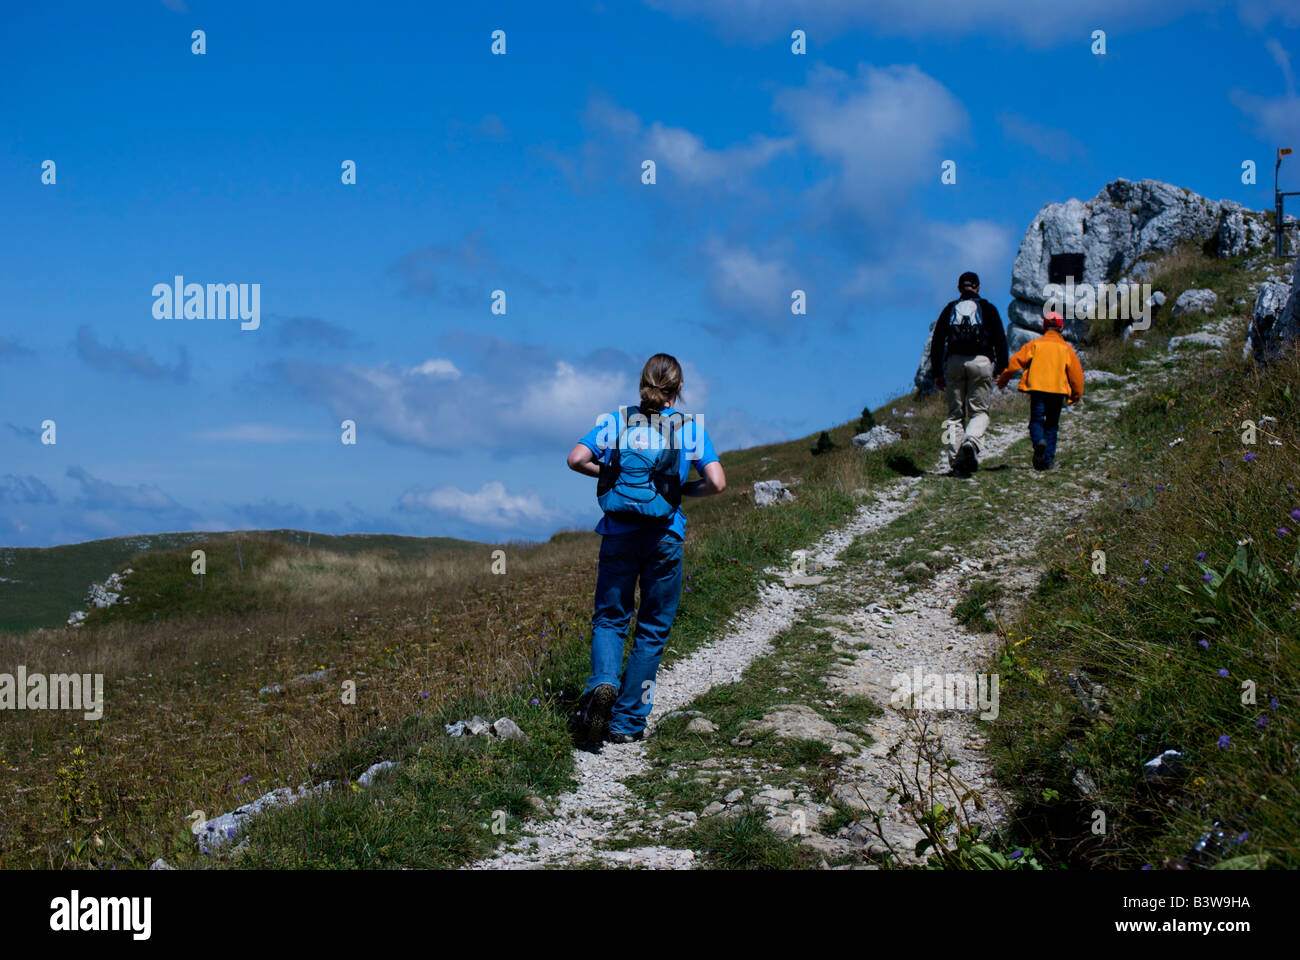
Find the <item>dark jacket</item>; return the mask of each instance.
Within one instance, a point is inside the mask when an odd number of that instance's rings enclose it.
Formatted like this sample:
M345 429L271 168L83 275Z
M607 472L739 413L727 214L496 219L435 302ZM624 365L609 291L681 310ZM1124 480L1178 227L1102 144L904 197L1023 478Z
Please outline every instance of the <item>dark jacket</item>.
M982 298L977 297L980 313L982 332L981 344L977 350L973 348L973 355L987 355L993 362L993 375L997 377L1008 365L1008 349L1001 319L995 306ZM949 353L949 320L957 300L948 303L941 312L934 327L930 350L930 374L932 379L943 378L946 359Z

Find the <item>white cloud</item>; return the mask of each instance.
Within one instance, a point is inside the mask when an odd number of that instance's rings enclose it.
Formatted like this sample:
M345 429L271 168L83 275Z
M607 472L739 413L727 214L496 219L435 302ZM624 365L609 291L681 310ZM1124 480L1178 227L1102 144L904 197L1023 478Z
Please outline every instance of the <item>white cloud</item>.
M920 315L936 314L943 303L956 296L957 277L969 269L981 275L982 296L995 302L1001 293L991 280L1007 273L1019 237L1004 225L984 220L973 220L960 223L916 222L895 238L887 253L859 266L841 292L847 298L880 303L889 302L924 306Z
M657 178L664 176L680 178L683 183L694 186L711 184L734 185L739 177L766 166L774 157L793 148L795 142L789 138L774 138L757 135L744 144L735 144L719 149L710 149L700 136L682 127L669 126L655 120L647 129L636 114L601 97L588 104L587 123L613 136L638 164L647 159L655 161Z
M272 376L327 407L336 419L355 419L359 432L430 450L456 452L465 449L501 451L546 449L575 439L589 430L599 414L636 399L637 362L620 354L582 360L556 359L539 348L526 347L490 338L470 338L468 345L479 353L474 370L462 370L449 360L430 360L416 366L342 364L337 366L286 361L271 366Z
M776 257L765 257L745 247L732 245L715 238L706 244L704 250L710 269L710 292L716 304L723 309L749 319L753 324L775 332L782 330L790 316L791 292L794 288L789 267L784 260Z
M449 379L459 379L461 373L450 360L438 358L432 358L417 366L410 369L410 373Z
M557 522L564 518L564 513L548 507L534 494L510 495L500 481L486 482L477 492L470 493L451 486L446 486L424 491L411 490L402 495L398 504L403 510L425 512L454 516L474 525L504 528Z
M814 154L839 168L834 180L824 185L821 192L836 206L846 206L871 219L880 219L899 207L900 191L927 179L938 179L945 142L964 135L969 125L968 113L957 98L941 83L914 65L875 67L861 64L855 77L822 65L811 72L807 86L782 91L776 98L776 107L798 131L801 143Z

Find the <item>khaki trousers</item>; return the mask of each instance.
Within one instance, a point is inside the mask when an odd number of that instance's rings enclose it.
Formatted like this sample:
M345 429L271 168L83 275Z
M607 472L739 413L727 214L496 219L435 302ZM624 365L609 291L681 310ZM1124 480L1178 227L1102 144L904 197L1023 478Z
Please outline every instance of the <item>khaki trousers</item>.
M948 416L945 422L943 438L950 466L962 444L970 441L978 459L984 448L983 438L989 424L989 415L993 386L993 367L991 359L985 356L953 355L947 359L944 372L946 382L945 395L948 407Z

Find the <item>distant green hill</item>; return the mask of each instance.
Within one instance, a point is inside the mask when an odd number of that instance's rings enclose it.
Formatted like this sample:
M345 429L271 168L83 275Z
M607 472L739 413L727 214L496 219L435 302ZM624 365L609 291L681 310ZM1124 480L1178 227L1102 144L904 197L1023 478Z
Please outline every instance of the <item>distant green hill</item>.
M47 548L0 547L0 631L19 631L65 624L71 611L83 609L88 588L141 555L177 549L196 542L238 536L237 532L210 532L194 531L117 537ZM383 534L353 534L336 536L284 529L280 530L238 532L261 538L277 539L295 545L317 547L344 555L379 550L400 559L477 546L476 542L443 537L422 538Z

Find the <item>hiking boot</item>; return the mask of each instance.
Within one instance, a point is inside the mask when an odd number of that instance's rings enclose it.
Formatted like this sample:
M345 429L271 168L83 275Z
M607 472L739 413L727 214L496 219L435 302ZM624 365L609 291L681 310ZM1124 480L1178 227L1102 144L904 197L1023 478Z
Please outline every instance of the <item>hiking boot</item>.
M953 463L953 472L962 475L969 475L979 469L974 445L969 442L965 442L961 445Z
M644 736L644 729L631 734L613 731L609 732L606 737L606 740L611 743L622 744L634 742L642 740Z
M1043 470L1048 469L1048 464L1046 458L1046 444L1042 442L1034 444L1033 453L1033 467L1037 470Z
M596 686L585 698L585 703L581 704L574 730L576 736L585 742L598 744L605 739L612 710L618 691L612 684L603 683Z

